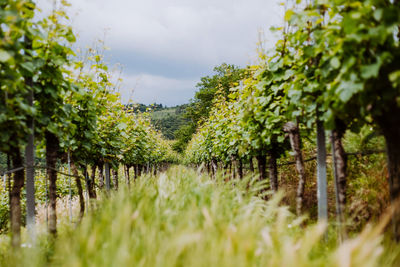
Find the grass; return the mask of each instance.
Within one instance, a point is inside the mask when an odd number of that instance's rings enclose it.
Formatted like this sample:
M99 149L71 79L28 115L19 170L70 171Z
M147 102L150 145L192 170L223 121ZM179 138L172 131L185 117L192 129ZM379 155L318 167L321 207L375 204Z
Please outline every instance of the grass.
M180 166L176 166L156 177L144 176L131 185L131 189L124 188L108 197L103 196L96 204L95 209L87 215L79 226L68 223L68 216L60 216L59 236L53 244L49 242L41 224L36 247L23 247L19 252L10 252L7 238L3 236L0 240L0 266L195 266L371 266L394 266L399 252L398 246L386 245L380 233L386 223L367 228L358 235L339 246L336 245L334 229L324 223L304 225L304 220L295 216L284 206L280 205L283 194L278 194L266 202L255 196L261 185L254 184L247 190L247 184L250 180L225 182L222 176L213 181L206 175L198 174L195 170ZM61 210L60 214L67 214Z

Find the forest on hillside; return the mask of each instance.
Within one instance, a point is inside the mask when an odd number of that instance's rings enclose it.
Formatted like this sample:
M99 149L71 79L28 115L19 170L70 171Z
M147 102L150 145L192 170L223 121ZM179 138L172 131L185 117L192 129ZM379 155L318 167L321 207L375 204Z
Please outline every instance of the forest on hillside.
M165 138L169 140L173 140L177 139L177 131L189 123L189 118L185 116L187 104L177 105L178 106L169 107L154 103L155 104L144 105L146 104L130 104L126 107L133 107L133 111L136 113L141 113L148 112L150 115L151 121L155 128L160 131Z

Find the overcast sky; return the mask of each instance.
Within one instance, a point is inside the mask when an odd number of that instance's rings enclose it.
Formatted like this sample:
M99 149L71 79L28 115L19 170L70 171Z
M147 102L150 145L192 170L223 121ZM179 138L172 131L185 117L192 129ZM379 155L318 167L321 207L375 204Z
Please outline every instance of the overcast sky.
M269 27L282 25L283 11L278 0L68 0L72 5L69 11L73 26L78 36L78 45L83 47L93 44L96 39L103 38L105 30L106 34L105 43L111 49L107 53L107 60L110 64L121 63L123 67L123 84L121 92L123 102L127 102L131 95L132 101L147 104L156 102L170 106L185 103L194 96L195 86L201 77L212 74L213 67L224 62L244 67L247 64L255 60L259 31L264 30L267 46L272 46L275 39L269 32ZM51 0L37 0L43 9L51 7Z

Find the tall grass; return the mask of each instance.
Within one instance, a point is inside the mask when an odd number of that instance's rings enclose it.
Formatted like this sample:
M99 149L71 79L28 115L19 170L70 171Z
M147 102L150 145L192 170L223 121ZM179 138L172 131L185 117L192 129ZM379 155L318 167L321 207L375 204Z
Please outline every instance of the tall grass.
M266 202L256 196L257 190L248 191L247 186L249 180L225 182L222 177L212 180L207 176L198 174L194 170L178 166L156 177L143 176L128 188L122 189L97 202L95 210L85 217L79 227L64 223L54 244L50 245L45 234L40 235L36 246L23 248L18 252L10 253L5 242L0 243L1 254L0 266L195 266L378 266L383 263L393 264L397 247L393 247L390 253L385 254L380 231L383 226L365 229L361 234L337 247L335 241L331 236L325 223L303 226L303 218L298 218L289 212L287 207L279 205L283 194L278 194Z

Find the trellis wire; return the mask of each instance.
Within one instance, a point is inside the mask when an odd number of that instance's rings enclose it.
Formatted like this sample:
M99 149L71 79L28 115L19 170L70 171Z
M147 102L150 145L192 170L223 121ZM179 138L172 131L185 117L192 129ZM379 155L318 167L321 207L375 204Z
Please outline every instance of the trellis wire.
M351 156L356 156L358 155L363 156L376 154L380 154L385 152L385 150L366 150L368 151L353 152L349 152L345 153L346 155ZM62 172L57 169L50 167L42 166L38 165L34 165L35 168L46 169L50 169L55 171L60 174L71 177L75 177L83 179L81 175L75 175ZM8 170L0 173L0 176L3 176L3 179L5 179L4 176L8 174L11 174L18 171L22 170L26 168L26 166L23 166ZM294 161L287 161L289 162L285 162L278 164L279 167L289 165L293 165L297 163ZM304 162L309 162L317 159L317 156L313 156L309 158L304 160ZM332 154L328 153L325 155L328 157L332 156Z
M55 171L60 174L67 176L73 177L82 178L82 176L78 175L67 174L67 173L59 171L58 169L50 167L37 165L34 165L33 167L41 169L49 169ZM22 166L14 169L10 170L0 173L0 177L1 176L8 174L12 174L13 173L24 169L28 167L26 166Z
M376 154L380 154L385 152L385 150L366 150L368 151L352 152L344 153L348 156L359 156L357 155L363 156ZM296 163L295 161L288 161L290 162L286 162L278 164L279 167L284 166L297 164ZM313 156L309 158L304 160L304 162L308 162L313 161L317 159L317 156ZM325 155L328 157L332 156L332 154L328 153Z

